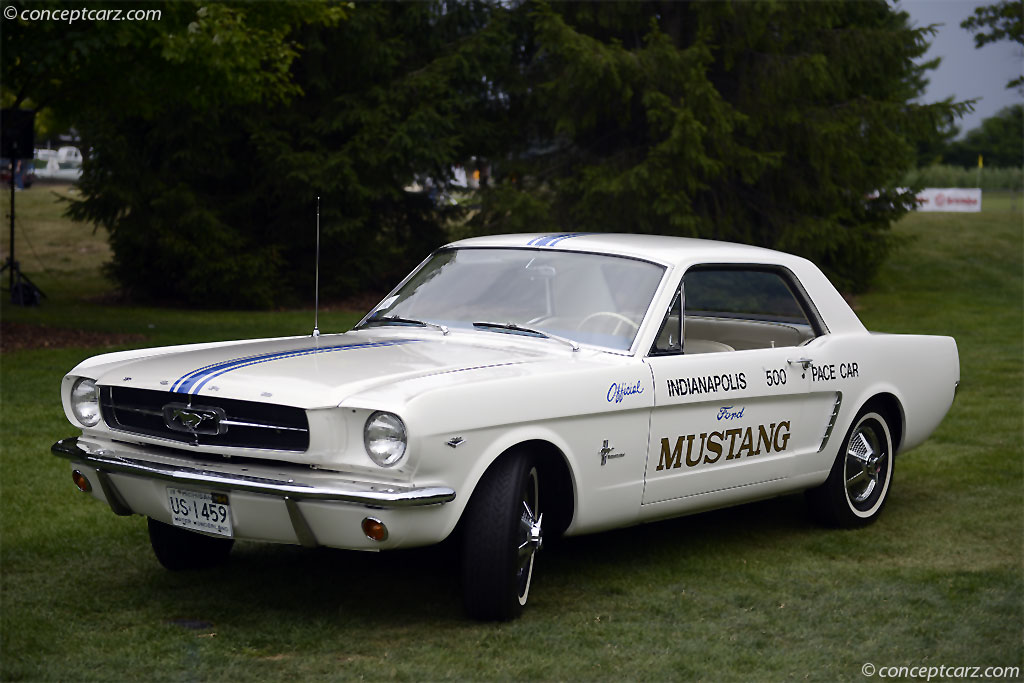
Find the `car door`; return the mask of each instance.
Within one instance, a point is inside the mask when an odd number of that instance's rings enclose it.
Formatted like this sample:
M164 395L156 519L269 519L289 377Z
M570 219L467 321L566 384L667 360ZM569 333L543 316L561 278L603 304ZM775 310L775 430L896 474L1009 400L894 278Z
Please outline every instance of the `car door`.
M794 276L786 269L760 266L709 265L689 268L664 319L660 333L647 358L655 385L643 499L644 505L661 504L677 510L715 506L784 490L800 459L817 455L825 426L820 417L831 399L825 394L811 395L810 361L801 355L802 346L825 332Z

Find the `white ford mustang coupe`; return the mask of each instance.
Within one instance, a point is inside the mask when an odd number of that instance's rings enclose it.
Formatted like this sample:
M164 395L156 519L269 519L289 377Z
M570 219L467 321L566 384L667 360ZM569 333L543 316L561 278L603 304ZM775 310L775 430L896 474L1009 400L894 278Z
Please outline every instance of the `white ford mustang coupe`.
M959 380L958 349L953 338L869 333L836 290L811 262L788 254L727 243L655 236L570 233L496 236L461 240L437 250L359 323L345 333L201 344L111 353L83 361L62 380L64 412L82 435L57 442L51 450L71 462L74 483L121 515L145 515L157 559L170 570L206 567L226 558L235 539L363 550L383 550L436 544L460 530L465 608L477 619L514 619L527 602L537 551L547 535L592 533L805 490L811 511L830 525L853 527L876 519L891 489L895 455L924 442L950 409Z

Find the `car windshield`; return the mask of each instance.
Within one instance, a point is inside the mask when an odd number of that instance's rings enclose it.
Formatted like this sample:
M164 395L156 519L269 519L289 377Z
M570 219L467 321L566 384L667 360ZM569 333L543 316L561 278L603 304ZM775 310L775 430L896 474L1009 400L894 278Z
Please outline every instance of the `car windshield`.
M374 309L362 324L442 325L451 328L474 328L483 332L558 337L617 350L629 350L666 269L650 262L616 256L546 250L482 248L440 249L400 289Z

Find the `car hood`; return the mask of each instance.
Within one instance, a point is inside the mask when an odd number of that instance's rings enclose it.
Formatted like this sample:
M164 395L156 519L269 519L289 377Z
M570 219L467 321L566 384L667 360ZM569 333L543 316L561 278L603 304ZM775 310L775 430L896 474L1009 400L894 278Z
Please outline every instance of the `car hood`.
M102 385L166 391L179 396L213 396L309 408L334 407L351 395L379 386L411 378L474 369L537 362L565 352L555 343L532 339L535 349L514 343L503 345L502 335L474 332L444 336L432 330L418 336L399 333L351 332L343 334L219 344L177 351L165 349L154 355L97 364L90 373Z

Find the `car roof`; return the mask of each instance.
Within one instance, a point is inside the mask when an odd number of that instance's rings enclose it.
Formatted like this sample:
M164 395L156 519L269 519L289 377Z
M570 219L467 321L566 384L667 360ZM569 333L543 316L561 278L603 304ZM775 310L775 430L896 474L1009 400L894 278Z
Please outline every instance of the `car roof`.
M680 265L697 262L723 262L784 263L803 259L792 255L764 248L727 242L690 238L641 234L587 233L528 233L477 237L456 241L446 246L457 248L529 248L602 253L645 259L665 264Z
M451 242L447 247L458 248L509 248L569 251L607 254L640 259L666 265L674 272L698 264L765 264L785 267L795 274L800 282L807 290L829 329L833 331L864 331L864 327L836 289L813 263L802 257L765 248L713 240L641 234L587 233L528 233L477 237Z

